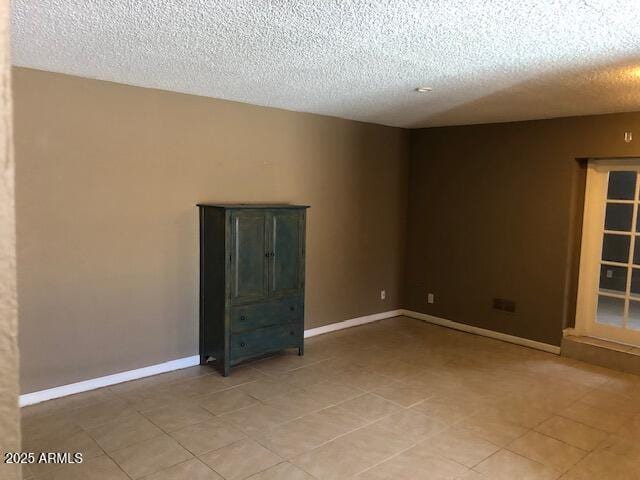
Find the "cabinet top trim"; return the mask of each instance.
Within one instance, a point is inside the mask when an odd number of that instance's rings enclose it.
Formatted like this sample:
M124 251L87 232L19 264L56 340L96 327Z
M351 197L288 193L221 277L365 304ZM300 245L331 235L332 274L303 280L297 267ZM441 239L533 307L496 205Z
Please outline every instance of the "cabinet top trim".
M252 204L246 203L248 204L197 204L198 207L203 208L210 208L233 209L305 209L311 207L308 205L278 204Z

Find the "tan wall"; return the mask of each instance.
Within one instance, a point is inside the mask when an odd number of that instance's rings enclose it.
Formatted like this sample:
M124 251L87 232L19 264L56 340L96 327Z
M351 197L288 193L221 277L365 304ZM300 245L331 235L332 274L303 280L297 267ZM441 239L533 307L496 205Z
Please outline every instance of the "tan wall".
M412 131L405 301L407 308L464 323L552 344L559 345L563 327L572 324L574 319L585 168L576 159L592 157L640 156L640 113L632 113L512 123L425 129ZM493 297L515 299L517 312L513 314L492 310ZM628 144L623 141L624 131L635 131L635 140ZM426 304L427 292L435 292L435 305Z
M9 36L9 17L10 1L0 0L0 452L20 452L20 431L18 401L18 380L19 376L18 363L18 332L16 286L16 256L14 176L14 154L13 150L11 74L9 53L10 49ZM0 465L0 480L21 479L20 465L8 465L3 462Z
M408 160L408 132L399 129L135 87L19 68L15 69L16 111L18 278L21 307L22 392L28 392L197 354L197 243L194 205L198 202L291 202L308 204L307 328L400 307ZM379 301L381 288L387 289L387 301Z

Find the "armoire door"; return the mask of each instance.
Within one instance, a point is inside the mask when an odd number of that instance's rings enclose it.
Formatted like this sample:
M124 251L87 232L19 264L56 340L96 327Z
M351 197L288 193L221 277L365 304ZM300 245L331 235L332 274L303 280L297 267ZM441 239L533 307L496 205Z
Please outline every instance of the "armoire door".
M231 216L231 267L230 271L231 283L231 300L234 305L263 299L268 296L268 270L269 252L266 217L265 212L260 210L245 210L233 212Z
M269 290L271 296L278 296L296 293L301 289L301 257L304 246L304 239L302 225L303 213L299 210L284 210L274 211L268 214L270 245L271 252L269 270Z

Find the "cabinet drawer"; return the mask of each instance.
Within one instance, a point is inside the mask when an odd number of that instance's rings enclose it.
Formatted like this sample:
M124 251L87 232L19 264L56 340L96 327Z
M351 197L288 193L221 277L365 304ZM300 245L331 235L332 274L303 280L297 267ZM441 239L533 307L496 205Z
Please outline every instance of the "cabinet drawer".
M272 325L277 325L291 323L298 321L302 322L303 315L302 298L298 296L293 296L274 300L270 302L237 307L232 307L230 312L231 328L232 333L247 331Z
M300 322L295 324L280 325L265 327L250 331L231 335L230 340L230 357L232 361L238 361L253 356L276 351L286 348L299 346L302 333L303 324Z

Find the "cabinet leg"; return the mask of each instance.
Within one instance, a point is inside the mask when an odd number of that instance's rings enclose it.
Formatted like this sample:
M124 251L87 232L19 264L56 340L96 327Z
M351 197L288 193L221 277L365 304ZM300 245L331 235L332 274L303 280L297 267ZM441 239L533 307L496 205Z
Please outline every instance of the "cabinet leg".
M304 346L302 343L298 348L298 354L299 356L303 356L304 354Z
M208 355L200 355L200 365L204 365L207 364Z

